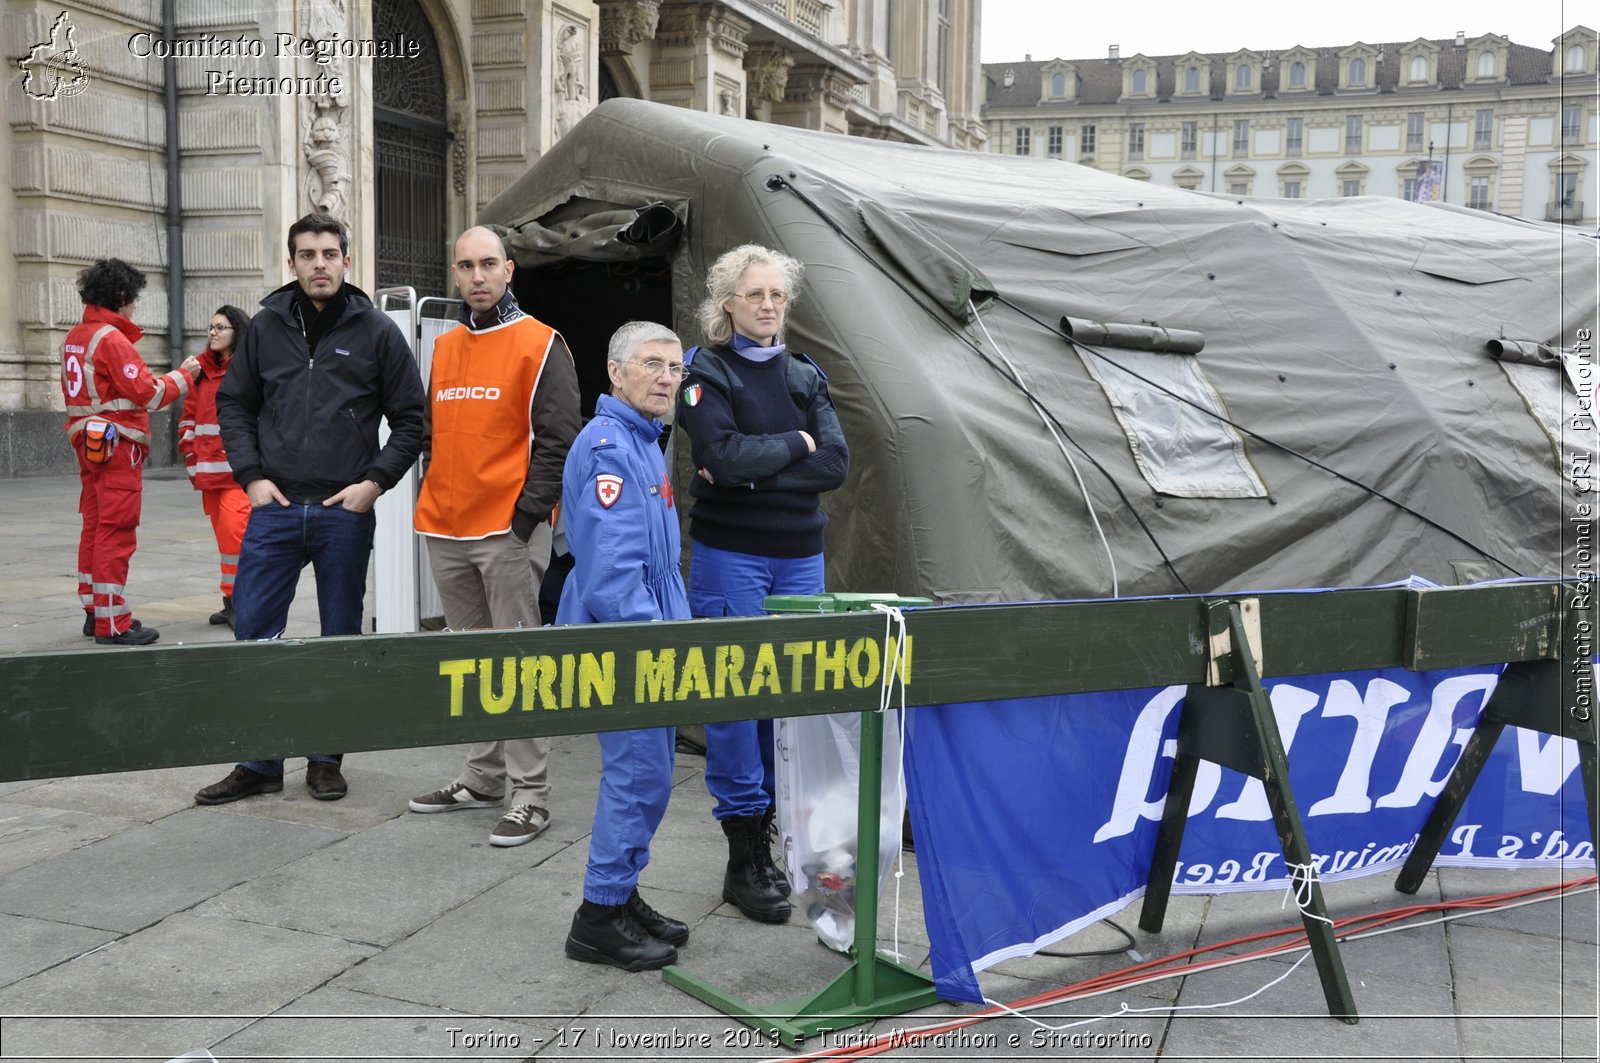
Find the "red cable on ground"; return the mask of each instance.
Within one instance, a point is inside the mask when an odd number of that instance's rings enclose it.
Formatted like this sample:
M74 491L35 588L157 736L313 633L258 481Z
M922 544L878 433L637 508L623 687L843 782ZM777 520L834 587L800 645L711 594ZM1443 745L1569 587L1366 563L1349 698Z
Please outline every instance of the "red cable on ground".
M1005 1007L990 1007L956 1017L942 1024L881 1036L859 1045L845 1046L787 1058L783 1063L812 1063L862 1060L894 1050L915 1046L918 1042L1035 1005L1064 1002L1079 996L1118 987L1138 981L1141 974L1191 957L1272 938L1288 938L1274 945L1221 959L1189 965L1182 972L1185 976L1221 965L1296 950L1306 943L1304 928L1290 927L1247 935L1136 964L1017 1000ZM1549 893L1565 893L1600 881L1596 875L1555 884L1457 900L1407 906L1335 920L1336 937L1344 938L1429 913L1481 908L1492 909L1513 901Z

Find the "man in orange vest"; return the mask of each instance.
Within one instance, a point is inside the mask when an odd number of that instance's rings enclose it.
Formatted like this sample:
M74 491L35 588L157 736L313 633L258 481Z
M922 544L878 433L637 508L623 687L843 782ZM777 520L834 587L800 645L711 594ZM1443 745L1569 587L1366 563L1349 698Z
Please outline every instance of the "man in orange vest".
M103 645L146 645L156 642L159 633L134 619L123 595L141 513L143 465L150 449L150 413L185 397L200 369L198 359L190 355L178 368L155 378L134 346L143 333L129 318L147 281L143 273L117 258L99 260L81 272L78 285L84 307L82 321L66 335L60 379L68 417L65 427L79 462L81 530L78 567L79 597L86 614L83 632Z
M427 537L428 555L449 628L456 630L529 628L539 626L538 591L550 558L554 512L560 495L563 463L580 426L578 378L570 351L559 333L521 311L509 289L514 267L499 236L485 227L472 227L456 240L451 272L464 301L458 326L435 341L430 377L431 455L414 515L415 529ZM512 804L490 833L492 846L516 846L532 840L549 825L548 738L474 743L458 781L408 802L412 812L425 813L500 806L509 781Z

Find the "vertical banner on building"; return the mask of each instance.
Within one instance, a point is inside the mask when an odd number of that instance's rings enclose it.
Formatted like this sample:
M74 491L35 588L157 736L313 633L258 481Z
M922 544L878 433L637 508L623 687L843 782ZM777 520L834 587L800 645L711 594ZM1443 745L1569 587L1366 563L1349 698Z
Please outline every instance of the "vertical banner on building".
M1413 202L1435 202L1439 197L1440 178L1439 163L1429 160L1419 160L1416 169Z
M1176 733L1185 687L1172 687L917 709L908 714L906 775L936 981L950 999L980 1000L975 973L1010 957L1027 955L1113 913L1143 895L1176 749ZM1270 681L1266 684L1290 763L1291 783L1320 877L1326 882L1399 869L1497 683L1499 667L1422 673L1395 669ZM1508 727L1488 761L1437 860L1442 866L1594 866L1575 741ZM1173 885L1177 894L1283 889L1288 877L1261 783L1209 763L1201 764Z

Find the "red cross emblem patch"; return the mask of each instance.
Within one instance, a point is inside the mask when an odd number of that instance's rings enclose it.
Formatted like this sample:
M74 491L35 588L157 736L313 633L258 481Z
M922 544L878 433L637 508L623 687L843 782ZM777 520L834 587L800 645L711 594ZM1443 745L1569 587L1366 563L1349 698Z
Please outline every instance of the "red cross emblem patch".
M624 480L620 476L613 474L600 474L596 476L595 489L597 499L603 508L609 509L613 506L620 496Z

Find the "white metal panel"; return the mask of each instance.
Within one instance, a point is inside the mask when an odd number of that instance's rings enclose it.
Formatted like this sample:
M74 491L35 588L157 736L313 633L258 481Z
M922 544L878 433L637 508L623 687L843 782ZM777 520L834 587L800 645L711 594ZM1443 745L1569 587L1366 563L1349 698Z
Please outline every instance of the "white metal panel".
M373 559L375 578L374 624L377 632L412 632L418 630L416 575L417 571L416 538L411 525L417 482L414 466L400 482L380 496L375 507L376 521ZM378 306L399 328L414 352L416 348L416 293L410 287L378 290ZM389 429L385 420L380 427L380 446L388 441Z

